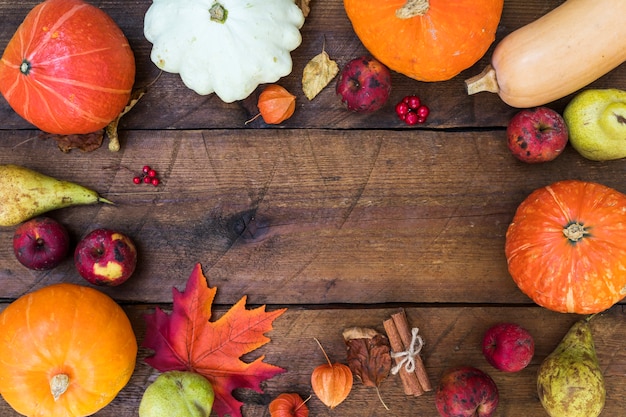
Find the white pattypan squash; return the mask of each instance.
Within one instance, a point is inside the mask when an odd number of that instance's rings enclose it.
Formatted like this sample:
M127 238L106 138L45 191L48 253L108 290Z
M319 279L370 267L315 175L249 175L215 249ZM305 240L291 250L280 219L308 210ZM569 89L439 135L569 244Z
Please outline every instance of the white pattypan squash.
M248 97L259 84L275 82L292 71L291 52L300 45L302 38L299 30L305 21L302 12L293 0L154 0L144 18L144 36L152 43L151 60L163 71L180 74L182 80L187 87L202 95L206 95L215 92L223 101L228 103Z

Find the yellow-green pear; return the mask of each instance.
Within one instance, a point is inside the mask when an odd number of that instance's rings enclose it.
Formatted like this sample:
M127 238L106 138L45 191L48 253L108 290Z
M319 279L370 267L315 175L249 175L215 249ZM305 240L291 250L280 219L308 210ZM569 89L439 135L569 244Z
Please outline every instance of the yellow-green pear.
M98 193L75 183L59 180L22 166L9 164L0 166L0 226L13 226L44 213L56 209L77 205L92 204L101 202L112 204L112 202L99 196Z
M142 397L139 408L139 417L209 417L213 406L214 398L214 391L208 379L197 373L186 371L167 371L158 376L156 380L146 389Z
M603 375L598 363L590 326L588 319L583 319L575 323L570 329L557 347L542 363L538 371L537 385L538 395L542 405L551 417L597 417L603 409L605 402L606 392Z
M564 111L563 116L569 131L569 139L571 144L582 156L591 160L600 161L614 160L626 157L626 91L615 89L588 89L579 93L569 102Z

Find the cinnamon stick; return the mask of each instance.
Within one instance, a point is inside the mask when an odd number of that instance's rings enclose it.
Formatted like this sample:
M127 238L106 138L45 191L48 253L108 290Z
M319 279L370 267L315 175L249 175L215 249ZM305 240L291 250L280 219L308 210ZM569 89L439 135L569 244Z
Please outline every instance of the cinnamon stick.
M398 331L400 337L404 346L404 350L408 350L411 344L412 340L411 328L407 319L405 310L401 310L400 312L394 313L391 317ZM431 384L422 359L419 354L414 358L415 362L415 373L418 380L423 391L430 391L433 389Z
M422 395L424 391L421 386L415 372L410 373L406 371L404 366L398 371L403 385L405 395L410 395L417 396ZM392 318L384 320L383 324L389 340L392 351L397 352L401 352L405 350L400 334ZM394 358L396 365L402 360L399 358Z

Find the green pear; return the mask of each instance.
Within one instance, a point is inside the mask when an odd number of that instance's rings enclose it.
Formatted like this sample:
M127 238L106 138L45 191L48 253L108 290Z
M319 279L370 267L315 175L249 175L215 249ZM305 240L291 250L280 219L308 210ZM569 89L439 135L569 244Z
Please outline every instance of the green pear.
M185 371L170 371L162 373L145 391L139 405L139 417L210 417L214 399L214 393L211 383L203 376L197 373Z
M600 161L614 160L626 157L626 91L615 89L588 89L578 94L569 102L564 111L563 116L569 131L569 139L571 144L582 156L591 160Z
M583 319L574 324L557 347L542 363L538 371L537 387L540 400L544 408L551 417L597 417L601 412L605 403L606 392L603 375L598 363L597 357L588 319Z
M10 165L0 165L0 226L13 226L44 213L52 210L76 205L91 204L100 202L112 204L112 202L99 196L96 192L75 183L59 180L45 175L22 166Z

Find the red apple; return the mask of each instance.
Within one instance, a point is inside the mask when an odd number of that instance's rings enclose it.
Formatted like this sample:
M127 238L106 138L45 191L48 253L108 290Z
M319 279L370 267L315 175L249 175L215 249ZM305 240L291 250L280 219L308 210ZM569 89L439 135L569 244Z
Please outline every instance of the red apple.
M517 324L511 323L498 323L489 328L484 335L482 346L483 353L488 362L497 369L507 372L516 372L525 368L530 362L534 354L534 340L532 336L528 331Z
M557 112L544 106L531 109L526 109L519 112L510 120L507 129L508 146L512 154L521 161L529 163L538 163L550 161L560 155L567 145L569 138L567 126L562 116Z
M136 267L137 255L136 247L131 239L122 233L107 229L101 228L92 231L79 242L74 253L74 259L76 267L80 275L92 284L106 286L117 286L126 281L133 273Z
M439 413L442 417L490 417L495 413L499 400L499 395L497 387L495 383L491 377L482 371L476 368L467 366L448 369L442 377L437 388L435 395L436 406Z
M49 270L59 265L67 256L69 251L70 241L68 233L65 227L60 223L52 218L44 217L37 217L23 223L16 228L13 238L13 247L16 258L21 264L30 269L37 270Z
M343 104L351 111L366 113L370 113L382 108L388 99L391 89L391 75L389 69L383 64L371 57L367 56L363 56L354 59L347 63L343 68L338 79L336 87L336 92L341 98Z

